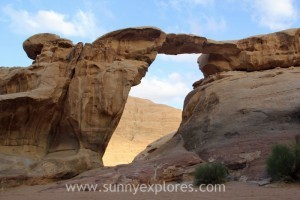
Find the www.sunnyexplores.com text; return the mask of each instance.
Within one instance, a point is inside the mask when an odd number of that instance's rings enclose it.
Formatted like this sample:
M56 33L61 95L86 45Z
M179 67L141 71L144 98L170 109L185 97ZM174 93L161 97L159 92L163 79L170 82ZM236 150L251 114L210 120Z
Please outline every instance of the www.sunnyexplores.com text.
M164 182L161 184L140 184L136 185L132 184L105 184L101 185L101 187L97 184L67 184L65 185L67 192L128 192L133 194L134 195L138 193L139 192L143 193L148 192L152 192L156 195L161 192L210 192L208 193L215 192L225 192L226 188L224 184L206 184L208 185L203 184L198 187L196 187L192 184L167 184Z

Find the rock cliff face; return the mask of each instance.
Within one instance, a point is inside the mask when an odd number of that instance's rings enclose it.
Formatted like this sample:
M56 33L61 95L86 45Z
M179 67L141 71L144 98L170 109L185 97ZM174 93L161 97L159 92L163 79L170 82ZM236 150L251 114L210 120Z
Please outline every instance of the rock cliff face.
M13 180L17 177L24 179L30 178L34 180L65 178L73 176L85 170L103 165L101 159L109 141L121 117L131 87L137 85L158 53L172 54L189 53L204 53L198 60L199 66L205 76L204 80L197 81L194 85L194 89L186 98L181 125L173 139L157 148L145 152L141 159L150 159L148 165L153 158L157 165L164 160L168 161L168 155L173 164L175 156L180 161L190 157L193 164L202 162L201 158L196 159L196 154L205 160L222 160L232 169L247 166L258 158L262 158L269 153L270 146L276 142L291 139L299 128L299 86L298 79L300 60L299 46L300 29L293 29L261 36L256 36L236 41L215 41L198 36L182 34L167 34L157 28L144 27L124 29L112 32L100 37L91 44L75 44L54 34L42 34L34 35L24 42L23 46L29 58L34 59L33 64L27 68L0 68L0 162L1 180ZM262 170L260 167L254 175L261 174ZM141 168L144 161L137 161ZM174 147L179 144L181 152Z
M149 100L132 97L129 96L126 103L122 117L110 141L103 157L104 166L113 166L119 164L126 164L132 162L135 156L143 150L152 142L172 132L174 133L178 128L181 121L181 115L182 111L168 106L154 103Z

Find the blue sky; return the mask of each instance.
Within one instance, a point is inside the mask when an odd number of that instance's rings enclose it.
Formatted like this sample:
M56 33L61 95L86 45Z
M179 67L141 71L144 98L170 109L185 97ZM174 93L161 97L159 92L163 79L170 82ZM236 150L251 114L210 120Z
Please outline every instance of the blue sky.
M0 59L0 66L28 66L32 62L26 55L22 48L23 41L31 35L42 32L50 32L72 40L75 43L80 41L85 42L91 42L103 34L117 29L138 26L155 26L168 33L190 33L217 40L223 40L238 39L254 35L272 32L284 29L300 27L299 14L299 1L295 0L125 0L40 0L0 0L0 32L1 36L0 45L1 50ZM159 55L151 66L147 75L139 86L133 87L131 95L150 99L157 103L167 104L181 109L185 95L192 89L192 83L203 77L196 63L198 55L189 55L173 56Z

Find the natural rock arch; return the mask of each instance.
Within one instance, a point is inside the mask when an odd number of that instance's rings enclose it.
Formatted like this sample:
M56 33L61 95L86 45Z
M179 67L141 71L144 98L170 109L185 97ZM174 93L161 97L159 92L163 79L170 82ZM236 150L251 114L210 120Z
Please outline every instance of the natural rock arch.
M75 45L70 41L53 34L38 34L29 38L24 42L23 46L29 58L34 59L33 64L27 68L0 68L0 150L9 154L24 155L34 164L31 171L22 171L27 176L38 176L47 178L71 176L85 170L101 165L101 158L110 139L120 119L131 87L138 84L155 58L158 53L174 55L184 53L203 53L199 60L200 68L206 78L219 72L235 70L252 71L299 65L299 38L300 32L298 28L263 36L257 36L237 41L216 42L199 36L180 34L167 34L157 28L149 27L141 27L118 30L107 34L97 39L91 44L85 44L79 43ZM28 167L26 163L16 162L15 158L3 155L5 159L19 164L14 167L18 170ZM201 85L203 81L194 84L194 88Z

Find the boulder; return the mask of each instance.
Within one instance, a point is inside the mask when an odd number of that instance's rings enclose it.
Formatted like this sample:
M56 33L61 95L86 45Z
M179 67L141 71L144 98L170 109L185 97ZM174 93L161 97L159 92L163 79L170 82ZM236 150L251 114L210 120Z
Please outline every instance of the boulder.
M49 33L41 33L32 36L25 40L23 44L23 48L29 58L35 60L37 55L39 55L41 52L45 44L50 43L52 43L56 41L59 41L61 38L57 35ZM65 40L67 45L69 46L73 46L72 42L68 40Z

